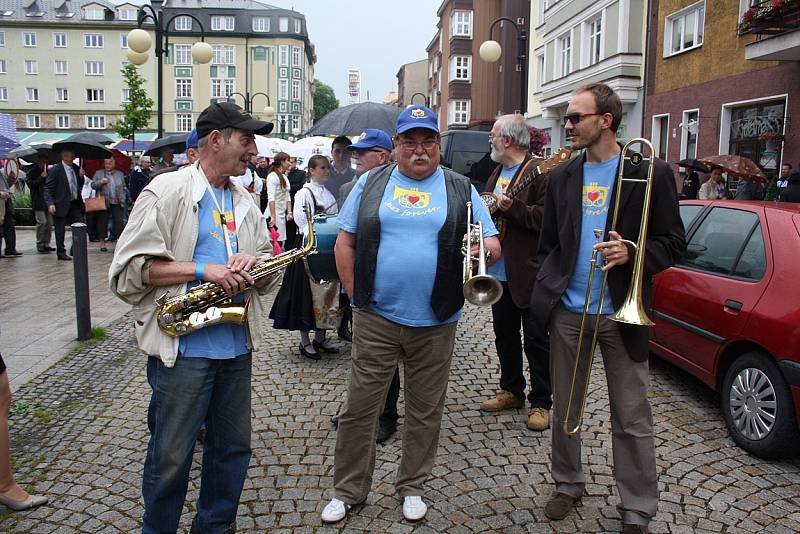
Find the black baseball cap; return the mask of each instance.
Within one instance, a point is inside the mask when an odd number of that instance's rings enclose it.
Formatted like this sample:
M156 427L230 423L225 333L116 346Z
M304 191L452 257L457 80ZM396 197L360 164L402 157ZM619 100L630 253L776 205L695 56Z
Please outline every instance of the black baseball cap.
M199 139L208 135L214 130L221 130L227 128L233 128L261 135L265 135L270 133L274 127L273 123L256 119L249 114L243 111L238 105L228 102L218 102L211 105L201 112L196 123L197 134Z

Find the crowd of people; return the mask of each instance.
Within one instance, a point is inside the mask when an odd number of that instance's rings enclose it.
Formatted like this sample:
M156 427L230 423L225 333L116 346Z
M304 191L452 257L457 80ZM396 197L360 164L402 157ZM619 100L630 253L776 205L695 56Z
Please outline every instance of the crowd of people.
M779 174L765 184L751 179L740 178L736 182L734 192L724 178L725 169L718 165L712 165L702 177L697 170L689 168L680 172L682 179L682 188L679 195L679 199L690 199L713 200L732 198L736 200L772 200L778 202L800 202L800 171L794 170L790 163L782 163Z

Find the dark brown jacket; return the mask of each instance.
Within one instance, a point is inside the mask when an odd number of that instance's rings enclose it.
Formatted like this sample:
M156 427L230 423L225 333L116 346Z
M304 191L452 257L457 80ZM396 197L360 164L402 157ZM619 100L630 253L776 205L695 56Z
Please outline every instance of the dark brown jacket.
M543 217L545 196L548 184L548 172L536 178L512 200L512 206L503 216L506 220L506 233L501 245L505 261L506 275L513 302L518 307L524 309L529 307L531 293L538 268L536 261L536 255ZM515 175L510 182L507 191L526 176L535 172L536 163L527 165L532 155L527 154ZM498 165L487 181L486 192L493 192L503 165Z

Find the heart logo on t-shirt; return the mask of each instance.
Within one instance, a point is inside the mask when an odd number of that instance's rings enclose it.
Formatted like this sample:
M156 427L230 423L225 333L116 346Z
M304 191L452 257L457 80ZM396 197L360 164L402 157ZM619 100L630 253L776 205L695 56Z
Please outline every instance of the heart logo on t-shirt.
M593 202L599 198L600 197L600 193L597 191L590 191L587 196L590 201Z
M417 202L420 198L419 196L408 196L407 199L410 204L416 204Z

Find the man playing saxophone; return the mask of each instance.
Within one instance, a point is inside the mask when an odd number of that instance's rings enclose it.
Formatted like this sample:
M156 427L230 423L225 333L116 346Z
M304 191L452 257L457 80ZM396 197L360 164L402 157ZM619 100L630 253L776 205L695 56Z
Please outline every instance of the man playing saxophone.
M136 336L140 349L148 355L147 376L152 392L148 415L150 438L144 466L142 491L144 503L143 533L176 532L185 498L195 438L203 423L206 428L200 493L191 532L235 532L236 513L250 458L251 352L257 350L259 323L264 311L259 296L267 293L274 276L254 280L248 272L256 263L273 255L261 213L247 190L230 182L230 177L243 174L251 157L257 152L253 133L265 134L272 130L272 123L256 120L232 103L214 103L200 114L196 124L200 153L198 162L156 178L140 193L125 230L119 240L109 274L110 288L116 295L133 306ZM168 291L171 296L179 295L203 282L213 282L250 308L244 324L222 323L199 329L180 337L172 337L159 330L156 299Z
M648 399L648 327L616 322L608 316L621 305L632 282L635 254L644 254L643 295L644 309L649 309L651 276L675 263L685 249L684 229L679 214L674 176L665 162L655 159L652 173L649 230L643 243L639 236L645 201L645 184L624 182L619 200L613 199L619 166L624 165L624 178L641 178L647 165L635 165L640 156L621 163L621 149L615 135L622 118L622 105L616 93L605 84L594 84L578 89L572 96L563 121L573 149L585 149L583 155L551 171L538 250L539 267L530 306L540 327L549 326L553 401L552 460L551 471L556 491L545 507L545 516L557 520L566 517L580 502L586 482L581 466L581 435L566 436L564 422L576 360L584 361L587 351L577 354L581 331L584 349L590 345L593 325L598 324L598 341L604 361L610 406L614 472L621 501L619 505L624 532L645 532L658 507L658 491L651 409ZM589 265L599 253L604 261L594 277ZM618 215L616 227L611 229L616 204ZM596 282L607 272L607 286ZM587 305L586 330L580 326ZM638 250L623 239L638 243ZM595 232L602 237L596 243Z

